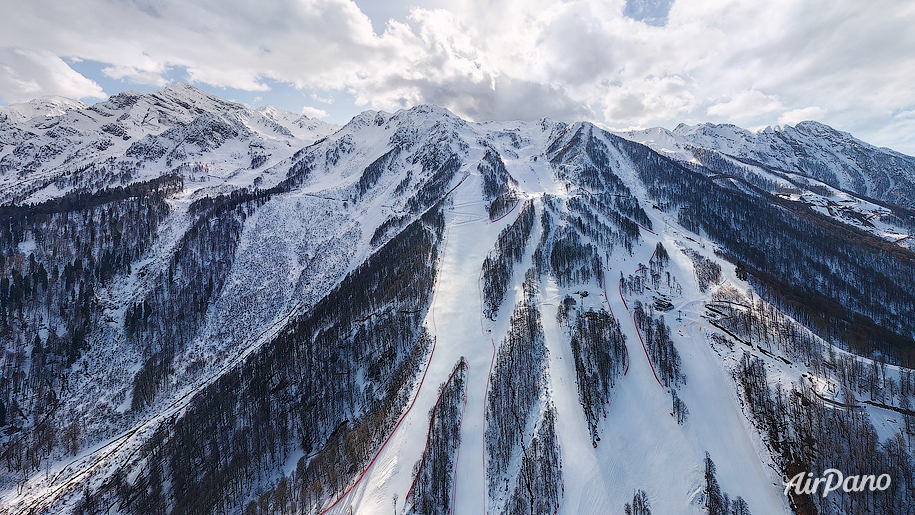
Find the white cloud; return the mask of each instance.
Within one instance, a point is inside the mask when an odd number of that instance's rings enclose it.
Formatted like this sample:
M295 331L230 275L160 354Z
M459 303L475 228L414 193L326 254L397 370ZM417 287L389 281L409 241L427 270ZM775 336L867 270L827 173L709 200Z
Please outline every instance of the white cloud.
M783 124L793 125L803 121L812 120L822 120L828 112L824 109L816 106L802 108L788 111L779 116L778 123Z
M312 118L320 118L318 119L326 118L329 114L324 110L306 105L302 107L302 114Z
M164 74L166 71L166 67L164 63L157 63L150 61L143 64L134 63L129 65L111 65L102 69L103 74L113 79L126 80L133 83L162 87L167 85L169 81L165 79Z
M310 95L312 99L326 104L333 104L335 100L332 95L320 96L315 92L311 92Z
M732 120L756 117L783 109L783 106L777 96L765 94L756 90L745 90L736 93L724 101L713 104L706 109L706 114L710 116Z
M51 4L24 2L15 15L0 19L0 46L40 49L53 55L104 62L106 76L161 86L169 69L187 69L191 81L260 92L269 100L268 83L278 81L341 99L350 97L357 106L391 110L422 102L439 103L462 115L479 119L551 117L568 120L584 118L615 126L675 125L680 122L729 121L751 126L767 125L813 105L822 108L819 118L866 139L909 127L891 114L915 105L911 79L915 74L915 9L898 0L771 0L763 3L734 0L681 0L674 2L663 27L639 22L623 15L625 0L397 0L387 9L367 11L382 19L408 12L407 18L375 20L384 32L375 32L371 21L352 0L282 0L255 4L241 0L139 1L73 0ZM43 78L17 74L21 89L43 88Z
M10 103L27 101L41 96L55 95L73 98L107 98L106 94L98 84L84 77L74 70L58 56L48 51L35 51L16 48L0 48L0 100Z

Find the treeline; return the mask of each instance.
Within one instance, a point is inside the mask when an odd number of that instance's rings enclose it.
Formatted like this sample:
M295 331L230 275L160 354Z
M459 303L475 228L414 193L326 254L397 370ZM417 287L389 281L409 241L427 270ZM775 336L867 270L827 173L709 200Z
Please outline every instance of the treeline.
M447 193L447 187L451 184L462 165L461 159L450 147L451 138L459 140L457 136L449 132L444 132L443 127L437 124L433 129L432 139L419 149L407 161L411 163L421 163L422 170L416 192L406 203L406 210L413 214L419 214L439 200Z
M729 177L735 177L752 185L772 193L779 191L781 185L774 181L754 172L742 163L733 161L729 158L724 156L719 151L698 147L692 147L691 152L701 166L696 166L696 171L707 174L711 171ZM789 180L790 176L773 170L773 174ZM752 165L761 166L755 163L748 163Z
M322 138L310 146L296 152L292 158L293 162L287 170L285 179L279 184L285 188L292 189L300 187L306 182L311 174L315 169L319 160L322 155L318 150L327 142L327 138ZM327 149L326 154L327 163L330 163L331 149Z
M735 288L721 288L705 308L712 314L708 321L742 343L751 347L755 345L764 350L778 349L793 360L803 362L816 373L824 375L828 373L824 365L824 345L813 333L793 320L772 304L757 296L743 294Z
M75 452L81 445L79 423L54 414L68 387L69 370L89 344L88 336L100 321L100 308L95 294L118 274L130 272L132 263L146 253L154 241L159 225L170 212L165 198L181 188L181 178L168 176L127 187L118 187L92 194L81 192L37 205L4 208L4 223L0 225L0 333L3 343L0 359L0 402L5 412L0 422L5 437L0 437L0 458L10 471L37 471L41 459L50 455L58 443L67 452Z
M187 182L206 181L211 173L209 165L206 163L197 162L193 163L183 163L174 168L171 172L181 176ZM258 186L260 177L257 177L254 182L254 187ZM249 146L249 153L251 152L251 148ZM266 160L266 155L262 157Z
M566 203L570 212L569 221L572 226L581 233L590 238L609 253L618 245L622 246L630 255L641 234L638 225L629 218L622 215L615 210L608 210L597 196L590 196L578 196L569 198ZM605 224L597 214L597 210L604 214L611 225Z
M681 371L681 358L670 336L670 328L666 325L663 314L656 319L640 301L636 301L633 310L635 322L647 350L657 376L661 383L669 389L672 402L672 413L679 424L684 424L690 411L683 400L678 395L677 388L686 383L686 378Z
M556 416L555 407L551 404L544 411L538 423L536 434L524 449L517 481L504 513L511 515L526 515L530 514L545 515L555 514L558 509L563 486L561 453L555 430Z
M915 465L905 435L899 432L882 442L870 421L866 409L837 409L820 401L804 383L784 389L780 383L771 389L763 360L745 353L736 370L736 377L752 419L764 436L775 462L785 476L791 478L800 473L819 477L829 468L841 470L845 476L891 474L891 486L886 491L872 491L866 488L861 491L845 492L841 489L831 492L829 496L798 494L792 489L789 494L796 513L841 514L845 515L905 513L915 502ZM850 392L845 399L852 399Z
M625 338L621 331L618 321L609 313L603 310L597 311L589 310L577 314L569 325L570 343L573 354L579 393L579 398L593 441L599 443L598 426L602 413L605 418L610 402L610 393L618 377L622 374L626 364ZM562 317L562 308L570 305L575 300L567 296L562 303L560 310L561 319L569 316Z
M597 135L607 135L590 124L584 123L569 126L549 144L547 155L559 178L577 186L590 189L589 196L596 195L598 204L608 211L615 211L625 216L631 218L651 229L650 221L629 189L613 169L623 165L611 155L611 150ZM609 202L610 198L617 199Z
M188 215L195 218L197 224L201 224L205 220L216 217L226 212L233 210L246 203L258 201L262 204L268 200L273 195L286 191L285 187L278 186L267 190L256 189L250 190L246 188L235 190L228 194L211 197L207 195L194 201L188 208Z
M685 376L680 372L681 359L670 337L670 328L666 325L663 314L656 319L640 301L636 301L633 310L636 323L659 378L666 387L673 388L685 383Z
M484 307L484 316L495 319L497 313L507 291L513 275L514 266L522 260L535 220L535 211L532 200L528 200L517 218L512 224L501 231L497 239L494 247L484 261L482 269L482 288Z
M915 394L915 374L909 369L899 368L897 372L888 371L887 363L879 355L872 359L863 359L853 355L837 351L831 346L826 345L806 328L791 319L771 304L758 297L744 295L735 289L723 288L716 293L713 301L706 305L710 315L708 319L711 324L729 335L730 339L720 336L714 338L733 349L733 339L774 359L778 356L770 352L774 349L780 351L796 362L803 362L809 371L818 377L835 379L840 390L865 397L871 402L884 408L897 411L903 414L903 422L911 425L915 420L915 416L904 414L911 411L912 398Z
M183 513L238 512L253 494L255 500L244 508L253 513L315 513L345 490L392 427L408 401L412 381L432 341L421 325L430 300L445 219L437 209L417 220L358 267L311 310L288 324L275 338L197 394L182 416L160 429L139 455L141 462L158 464L137 470L138 464L124 467L125 477L137 477L119 489L113 479L90 496L94 505L117 504L124 513ZM291 453L299 449L304 454L292 474L265 492L265 485L282 470ZM164 488L146 488L157 483Z
M171 374L173 357L196 336L212 301L217 298L231 269L246 219L258 206L269 200L269 195L244 191L222 198L196 201L189 210L197 214L197 220L182 237L169 259L168 268L161 272L143 299L126 309L124 324L127 339L137 345L145 360L142 369L135 375L131 409L141 409L152 402L159 389Z
M97 191L106 189L115 184L128 185L140 174L144 167L144 163L131 159L117 159L113 156L101 162L91 162L87 164L65 172L55 177L52 184L60 190ZM78 155L88 153L94 153L96 149L105 150L101 147L85 147L76 151ZM107 138L102 138L98 141L105 147L112 142ZM180 175L173 170L168 175ZM94 155L89 159L95 159Z
M717 472L716 467L710 455L707 451L705 455L704 466L705 469L704 476L705 483L703 491L702 500L705 506L708 515L751 515L748 504L742 497L738 496L732 500L727 493L722 491L716 476Z
M172 359L193 340L204 321L210 305L219 295L234 262L235 254L246 220L256 209L290 188L290 181L284 182L269 189L240 189L224 195L201 197L188 206L188 215L194 219L190 227L182 236L169 258L168 268L159 273L153 280L152 288L125 309L124 327L127 340L136 345L144 361L142 367L133 378L131 409L138 410L152 403L162 387L173 372Z
M51 186L64 190L69 190L88 193L110 189L113 184L127 185L134 179L143 166L133 159L119 160L112 156L103 161L90 162L61 171L54 176L39 178L32 177L15 192L9 192L7 198L15 204L23 203L31 195ZM53 157L47 150L54 146L53 154L60 151L64 148L54 142L38 147L28 144L22 146L0 158L0 175L14 170L21 176L29 171L42 169L49 158ZM67 156L68 162L84 161L97 158L97 150L105 150L112 143L111 139L103 136L94 142L94 145L88 145ZM24 155L15 155L19 149L27 149ZM29 151L35 154L28 155Z
M630 253L640 234L639 224L651 230L652 223L636 198L614 170L623 165L599 136L607 134L596 129L590 124L577 124L568 127L551 142L548 151L550 161L559 179L566 181L569 187L587 188L581 196L570 198L568 202L570 212L578 213L587 218L577 224L580 231L598 242L621 243ZM606 226L593 224L597 219L592 215L598 210L617 230L610 231ZM612 245L605 250L612 251Z
M637 144L614 137L614 144L631 157L643 182L658 202L668 210L679 209L678 222L689 230L706 234L721 246L724 257L742 267L759 293L827 340L841 342L853 351L867 355L877 350L910 367L915 361L915 318L892 315L915 311L915 253L790 201L785 200L749 185L743 188L727 188Z
M716 339L733 348L732 340L736 340L751 348L755 347L771 358L777 357L770 351L777 349L795 361L803 362L812 373L820 377L834 378L842 387L885 407L906 412L912 403L911 396L915 395L915 376L910 369L899 368L898 373L888 372L886 360L880 355L868 360L840 352L825 344L807 329L787 316L771 304L758 297L744 295L734 289L719 289L711 303L705 305L710 314L709 322L729 335L731 339L720 337Z
M477 166L483 180L483 197L488 203L487 210L489 214L490 220L494 220L507 213L518 202L518 197L512 186L517 185L517 181L509 174L499 154L493 148L487 148L483 158Z
M720 284L722 280L721 266L716 262L691 249L686 249L685 254L692 260L695 275L700 291L704 293L708 291L713 286Z
M618 243L631 251L639 235L637 225L624 217L610 218L611 224L621 220L622 225L631 224L635 229L631 234L617 226L616 230L608 226L596 213L596 204L583 202L580 197L573 197L564 203L555 197L546 194L543 198L544 212L541 216L541 238L534 252L534 264L539 274L548 272L555 277L559 285L566 287L576 284L585 284L594 279L598 284L604 280L604 272L600 256L601 250L609 255ZM567 207L569 211L564 211L562 207Z
M395 146L393 149L387 152L366 167L355 186L357 195L360 197L365 195L380 179L383 174L400 153L401 149Z
M490 492L495 492L503 481L507 481L508 465L518 448L524 446L526 428L538 404L544 381L546 349L540 314L535 301L535 273L531 270L526 274L523 297L510 317L508 334L499 345L490 381L490 388L486 401L486 419L485 442L488 459L487 464L488 485Z
M915 373L910 369L898 368L898 376L888 372L886 362L879 359L871 360L860 359L857 356L830 352L825 358L821 368L829 370L839 383L853 392L885 407L906 413L903 418L908 433L915 436L915 415L912 411L915 394Z
M127 309L124 322L128 338L138 346L145 363L134 379L132 409L139 409L151 404L173 372L172 360L193 339L204 322L211 303L217 298L234 263L234 256L246 219L259 207L275 196L290 191L303 183L314 168L320 148L315 146L308 151L297 153L298 159L290 168L284 181L268 189L240 189L225 195L202 197L190 205L188 212L195 220L172 254L168 269L159 276L150 290ZM425 180L408 202L408 210L415 215L424 212L442 199L461 162L449 148L424 147L408 158L422 164ZM396 147L367 166L355 187L360 195L375 185L401 152L401 146ZM323 153L329 164L354 150L352 139L345 137ZM408 217L400 217L379 227L372 239L373 245L380 245L389 231L408 222Z
M20 224L30 221L37 222L34 218L43 215L82 211L107 204L126 199L152 196L159 197L166 197L183 190L183 179L178 174L170 174L146 181L133 183L126 186L117 186L97 191L77 191L36 204L21 204L0 206L0 218L9 223L11 227L6 230L16 233L15 225L22 229Z
M390 233L406 225L410 218L408 215L394 215L382 222L374 232L370 240L370 244L374 247L376 247L383 243Z
M408 512L425 515L446 515L451 513L450 508L453 502L452 495L452 487L454 480L455 453L460 443L460 427L466 388L467 363L462 357L453 370L448 380L440 387L438 401L430 412L430 419L424 454L414 467L414 483L406 501L412 504Z
M404 177L397 185L394 190L395 196L400 196L405 192L412 182L413 174L411 170L407 170L407 172Z
M418 214L428 207L441 199L447 192L446 188L452 181L462 165L461 161L457 155L451 154L445 161L435 168L424 168L424 176L423 181L417 189L416 193L407 201L406 206L407 210L413 214Z
M580 235L568 226L557 226L553 231L549 255L550 270L560 286L569 286L573 284L586 284L594 277L599 284L602 280L603 271L597 249L592 243L583 243Z

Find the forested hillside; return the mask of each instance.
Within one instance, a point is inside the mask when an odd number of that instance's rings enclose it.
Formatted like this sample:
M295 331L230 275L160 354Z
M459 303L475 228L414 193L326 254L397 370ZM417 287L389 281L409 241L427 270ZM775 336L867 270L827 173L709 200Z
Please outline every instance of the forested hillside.
M126 92L94 105L56 103L54 115L0 118L0 514L481 514L679 513L721 515L772 514L899 514L915 503L915 318L915 215L904 201L910 158L812 123L755 133L721 125L610 133L590 124L552 121L471 123L440 107L424 105L394 112L366 111L339 127L271 108L254 110L178 84L150 94ZM817 481L832 468L855 478L891 477L886 486L833 491L786 491L783 481L798 474Z

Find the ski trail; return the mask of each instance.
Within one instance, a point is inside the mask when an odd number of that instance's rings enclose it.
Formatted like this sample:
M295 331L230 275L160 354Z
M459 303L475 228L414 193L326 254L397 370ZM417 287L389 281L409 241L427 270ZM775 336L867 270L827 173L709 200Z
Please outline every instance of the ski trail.
M615 316L606 291L606 283L607 275L610 271L605 268L604 267L601 279L601 286L604 298L604 303L605 303L609 313L616 322L621 336L622 336L621 328L619 328L620 321ZM625 368L623 374L624 376L628 374L630 358L629 357L628 346L623 339L623 345L625 361Z
M600 492L608 488L603 479L599 477L600 463L592 443L592 437L582 410L579 395L574 357L563 328L559 326L556 316L556 306L541 304L542 320L546 344L548 351L548 368L550 380L551 396L554 402L557 421L562 421L555 426L562 457L564 479L569 474L570 466L575 468L577 475L594 478L594 483L586 483L579 481L569 481L567 491L564 480L559 511L566 514L579 513L596 513L611 512L611 510L578 512L565 506L565 499L577 499L589 497L601 496ZM540 285L546 298L558 294L559 290L554 280L550 278ZM623 381L618 381L616 391L620 385ZM613 409L613 400L609 409Z
M460 459L455 462L453 475L454 513L480 515L480 504L476 501L485 495L484 458L483 424L485 395L484 388L492 362L493 344L490 338L480 337L473 328L480 323L480 306L474 299L479 298L478 281L482 263L505 223L491 224L485 216L474 223L462 223L446 209L446 239L442 249L432 304L427 320L436 335L436 351L429 364L426 386L416 394L415 405L358 486L351 492L347 502L337 506L339 514L351 506L361 515L389 515L392 509L392 498L402 502L413 481L413 467L420 459L429 425L429 415L438 395L437 387L446 381L460 358L464 357L468 363L466 395L467 399L460 427ZM469 186L453 192L455 205L470 205L479 191L475 176L470 176ZM404 512L408 506L399 504L398 513Z
M458 372L459 368L466 365L462 364L456 367L445 383L444 383L430 414L430 419L429 430L427 431L426 442L421 457L418 470L421 470L425 462L426 457L428 453L428 447L432 434L431 434L433 426L432 423L434 416L434 414L440 403L446 389L453 379L454 375ZM405 497L405 502L409 500L419 476L417 473Z

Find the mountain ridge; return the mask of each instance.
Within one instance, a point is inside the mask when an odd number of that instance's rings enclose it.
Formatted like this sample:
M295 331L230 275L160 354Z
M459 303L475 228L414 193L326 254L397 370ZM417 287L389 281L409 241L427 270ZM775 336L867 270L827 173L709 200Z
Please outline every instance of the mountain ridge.
M612 513L644 496L658 513L704 513L723 503L739 513L793 513L812 502L825 514L865 508L888 514L911 501L906 404L915 393L915 326L901 314L915 309L912 212L832 185L804 171L757 160L760 146L726 125L702 129L717 145L698 146L690 128L617 135L586 122L469 122L438 106L418 106L393 113L365 111L340 128L269 109L253 110L176 85L149 95L127 93L50 121L0 126L0 135L33 134L1 152L20 189L0 191L14 202L0 234L0 341L3 345L0 400L0 513L211 513L390 513L438 513ZM784 493L779 480L799 469L816 474L832 466L863 473L884 468L894 473L892 493L836 494L828 499ZM835 151L810 155L828 169L850 142L827 131L818 145ZM111 152L85 150L102 133L121 139ZM805 146L815 143L818 125L804 124ZM875 441L863 462L851 449ZM90 164L84 170L66 170L65 160ZM787 164L786 154L774 153L769 162Z

